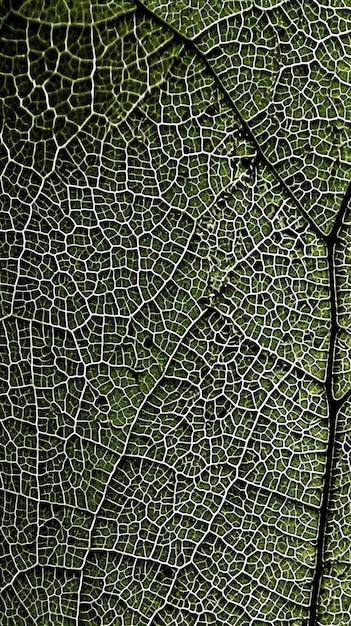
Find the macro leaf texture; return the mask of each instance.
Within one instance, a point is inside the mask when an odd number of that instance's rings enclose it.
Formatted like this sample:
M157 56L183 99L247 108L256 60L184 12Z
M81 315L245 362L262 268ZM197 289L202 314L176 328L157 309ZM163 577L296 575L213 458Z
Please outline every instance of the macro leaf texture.
M0 403L1 407L0 626L345 626L351 623L351 257L351 144L351 11L347 0L260 2L223 0L71 0L1 0L0 13L0 215L1 238Z

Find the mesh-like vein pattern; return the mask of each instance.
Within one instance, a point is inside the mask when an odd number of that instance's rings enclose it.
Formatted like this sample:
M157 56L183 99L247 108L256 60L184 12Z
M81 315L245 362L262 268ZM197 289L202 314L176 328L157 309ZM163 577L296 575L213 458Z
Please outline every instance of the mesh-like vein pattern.
M1 613L3 626L200 626L222 624L226 626L303 626L308 618L316 564L329 431L328 400L325 385L330 354L331 306L327 244L313 227L313 219L327 229L348 175L339 176L340 189L324 183L324 160L311 176L300 170L310 185L304 197L292 181L288 187L306 200L312 221L305 218L283 184L288 161L294 178L297 155L270 129L270 142L261 136L257 120L253 139L215 76L216 71L232 96L253 88L219 57L213 72L198 52L149 13L128 3L75 2L71 4L28 2L5 14L0 33L0 94L2 111L0 135L1 311L0 350L1 453ZM347 223L336 258L340 312L347 308ZM191 31L210 59L216 25L210 19L207 33ZM321 624L331 607L326 579L322 583ZM330 515L339 510L337 466ZM326 144L322 109L318 109L321 152ZM260 158L257 141L268 155L276 170ZM346 161L327 148L336 168ZM333 551L333 531L329 521L327 550ZM273 111L258 107L267 120L273 120ZM245 65L252 53L240 50ZM247 102L245 118L254 119ZM346 391L339 375L340 398ZM343 446L341 424L337 451ZM347 365L336 365L336 372L344 372ZM229 58L226 39L222 53ZM253 93L249 106L258 106Z
M337 426L337 440L335 452L335 467L330 502L329 519L325 557L325 565L321 588L320 625L346 625L350 622L351 610L351 546L350 541L351 537L350 510L351 493L350 422L350 401L347 401L338 415Z
M349 2L318 1L317 0L280 2L270 0L259 2L228 0L221 2L190 0L173 1L145 0L147 7L166 20L189 39L195 41L208 60L257 139L264 154L275 167L288 187L309 211L311 217L325 232L329 231L350 179L351 59L350 32L351 24Z

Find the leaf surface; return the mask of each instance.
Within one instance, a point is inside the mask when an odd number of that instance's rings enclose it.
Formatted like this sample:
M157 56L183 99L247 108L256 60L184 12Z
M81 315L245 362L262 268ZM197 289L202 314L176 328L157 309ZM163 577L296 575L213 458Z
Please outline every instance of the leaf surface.
M1 384L2 532L1 602L6 626L52 626L271 625L344 624L348 614L347 500L349 492L349 467L347 463L349 247L347 122L341 118L349 106L341 62L331 68L319 58L322 49L340 59L348 16L339 8L323 7L315 19L310 4L302 19L294 3L269 7L223 5L215 19L213 3L200 9L121 3L44 3L28 1L6 10L0 32L1 159ZM322 85L331 71L343 100L335 116L340 131L337 148L330 94Z

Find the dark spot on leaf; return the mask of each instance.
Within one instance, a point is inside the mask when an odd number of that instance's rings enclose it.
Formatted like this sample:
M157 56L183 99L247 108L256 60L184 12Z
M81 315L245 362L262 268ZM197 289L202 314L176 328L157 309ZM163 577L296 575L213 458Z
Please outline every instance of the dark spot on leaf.
M225 295L225 294L227 291L227 286L226 284L222 284L219 289L218 292L221 295Z
M135 437L134 441L137 445L142 446L149 446L150 442L150 439L145 435L139 435L139 434Z
M172 578L174 574L173 570L168 566L163 566L162 568L164 576L168 578Z
M281 53L285 54L290 52L291 50L291 45L287 43L282 43L280 47L280 49Z
M250 157L243 157L242 159L242 163L244 166L245 167L249 167L251 163L251 161Z
M219 209L224 209L226 207L227 203L224 197L223 197L218 200L217 205Z
M293 372L294 376L299 380L302 380L304 377L304 373L301 369L295 368Z
M202 239L200 235L195 233L192 238L192 242L197 244L201 242Z
M122 471L126 471L129 464L129 461L127 457L126 456L122 456L118 464L118 470Z
M208 306L210 302L210 300L208 296L203 296L198 299L198 301L199 305L206 306Z
M211 117L215 116L219 111L219 104L217 103L212 103L214 104L209 105L206 110L206 114Z
M252 344L251 347L251 353L254 354L258 354L260 352L261 348L258 344ZM262 301L262 298L261 299Z
M162 565L156 577L159 582L161 582L166 579L171 580L174 576L174 572L172 568L166 565Z
M223 51L220 46L217 46L211 50L210 53L211 58L219 57L222 56L223 52Z
M55 579L61 582L62 582L63 586L66 582L66 571L64 568L58 567L55 571Z
M150 348L153 346L153 341L151 336L147 336L145 339L144 343L144 347L149 349Z
M304 243L300 240L302 239L297 239L296 244L296 248L299 250L304 250Z
M108 404L107 399L103 396L101 395L97 397L97 398L95 401L96 406L100 408L108 409Z
M201 377L204 378L207 376L210 370L210 368L206 365L202 367L201 367L199 371Z
M257 272L262 272L263 270L263 265L262 261L256 261L253 265L253 269Z
M242 163L247 169L252 170L258 163L258 159L255 157L243 157L242 159Z

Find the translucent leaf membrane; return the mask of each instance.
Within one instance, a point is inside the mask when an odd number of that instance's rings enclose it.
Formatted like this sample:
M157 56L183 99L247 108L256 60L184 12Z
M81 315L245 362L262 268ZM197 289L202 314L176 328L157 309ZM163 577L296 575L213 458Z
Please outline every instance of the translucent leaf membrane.
M349 391L351 384L351 295L351 275L350 271L351 263L351 236L350 232L351 220L350 210L348 210L345 220L338 235L338 240L335 257L335 266L338 307L337 318L339 329L337 337L334 373L334 393L336 398L341 399L343 395Z
M146 0L145 5L195 43L206 56L215 74L220 80L249 126L262 151L295 196L308 211L312 220L325 232L329 232L350 179L351 148L350 141L351 50L349 37L350 15L348 2L333 3L310 0L302 4L298 1L285 3L269 2L195 2L188 0L182 2Z
M135 4L127 0L110 0L106 2L102 0L73 0L67 4L64 0L47 0L44 2L41 0L25 0L17 9L16 14L31 21L35 20L41 23L53 24L71 24L82 25L103 23L107 20L131 13L135 12Z
M253 171L238 178L230 193L224 196L198 223L198 231L209 247L209 304L223 313L236 329L240 329L259 346L267 349L273 354L296 364L319 379L324 379L329 343L329 319L330 311L327 264L325 245L311 232L295 210L283 199L284 195L267 168L257 165Z
M11 0L3 0L0 5L0 30L4 20L6 20L10 12L10 8Z
M0 356L2 489L1 528L4 548L0 571L6 625L91 626L197 624L300 626L308 615L316 558L318 530L328 434L327 405L324 384L329 351L330 311L326 247L293 205L269 168L260 162L254 146L202 60L161 24L140 12L98 25L47 25L11 14L2 27L1 76L2 133L1 138L2 310Z
M318 624L336 626L346 625L350 622L351 608L351 517L350 512L351 490L351 457L350 430L351 408L349 399L339 412L337 420L337 432L335 450L335 466L333 475L328 516L328 522L326 538L324 575L322 581L319 619Z
M131 434L126 455L109 485L103 507L95 525L91 552L86 563L82 596L84 610L93 623L103 620L109 596L114 596L116 603L123 589L127 609L134 611L132 624L162 623L176 606L178 623L187 623L187 615L201 615L202 623L215 623L219 615L223 624L254 624L256 620L269 624L293 623L307 614L311 578L313 571L320 494L327 427L322 417L326 409L319 387L295 377L292 367L285 369L245 338L230 335L232 328L215 311L205 315L187 335L164 378L147 401ZM133 572L136 579L128 584Z
M80 574L60 569L46 568L34 568L29 572L21 573L17 576L13 586L2 592L0 602L3 618L3 624L7 626L27 626L28 624L73 626L77 624L76 618L78 606L80 579Z

